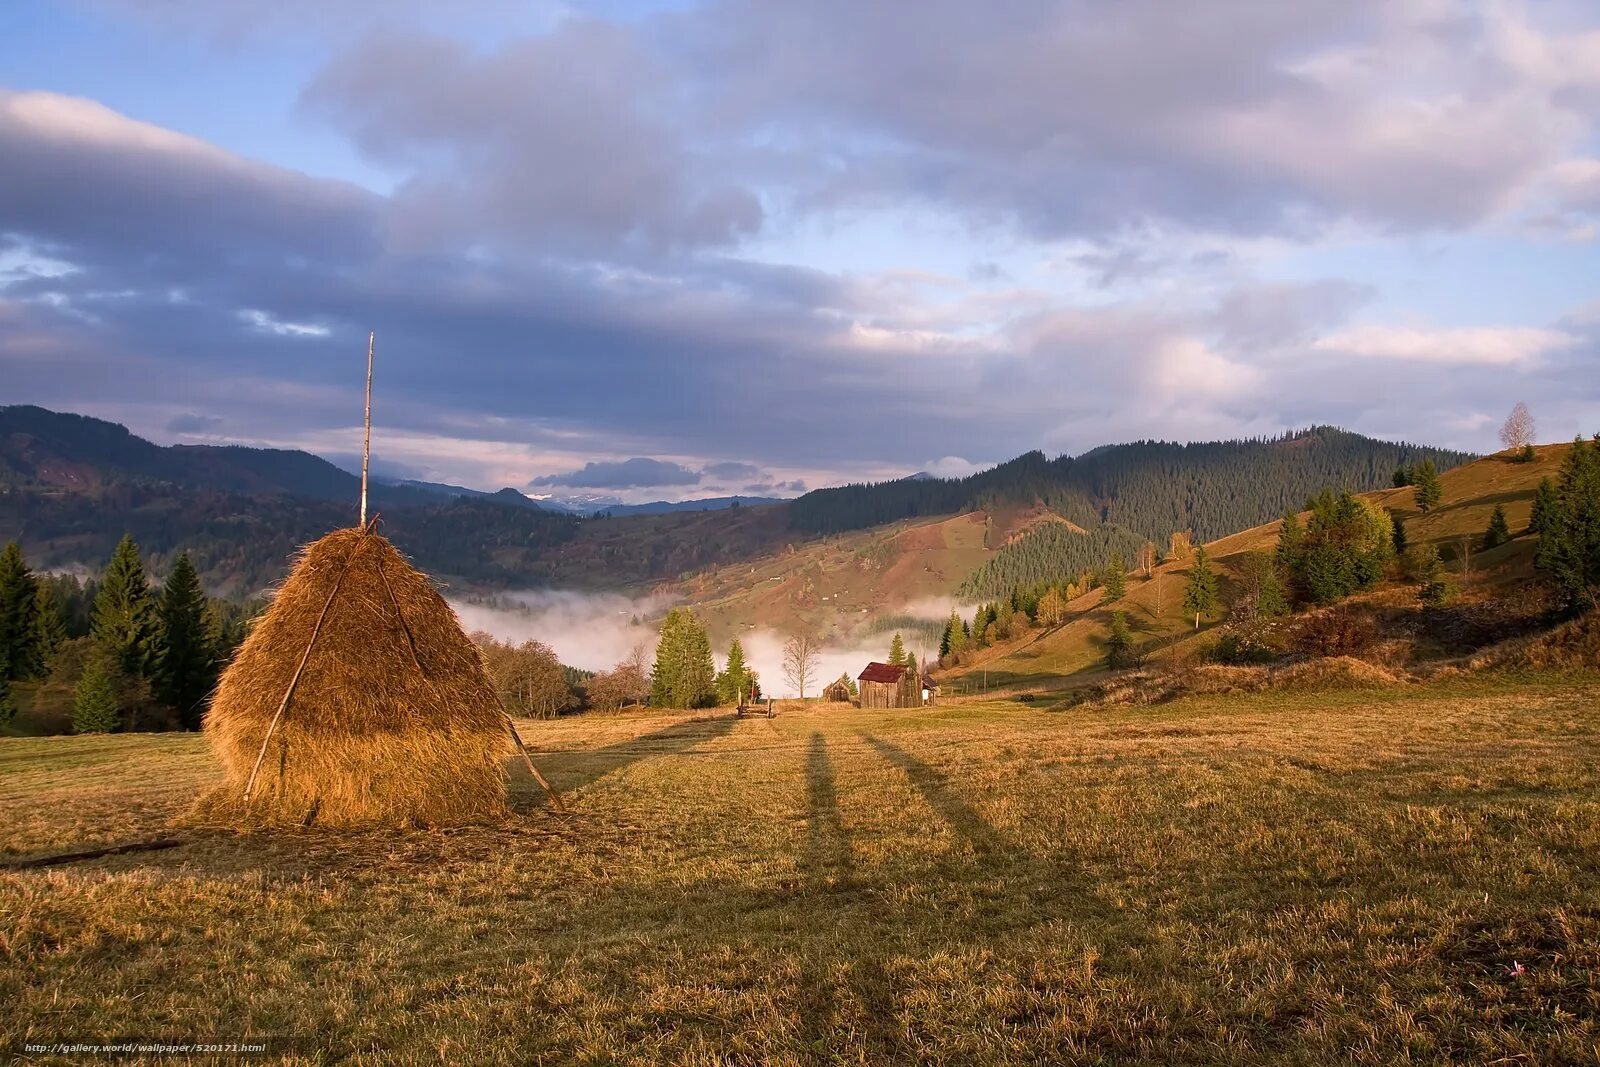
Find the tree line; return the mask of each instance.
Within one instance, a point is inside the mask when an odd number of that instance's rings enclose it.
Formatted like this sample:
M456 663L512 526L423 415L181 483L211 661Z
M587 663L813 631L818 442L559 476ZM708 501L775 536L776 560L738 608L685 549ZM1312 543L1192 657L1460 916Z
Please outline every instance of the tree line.
M244 637L253 606L206 597L188 553L178 554L163 585L153 589L138 547L130 535L122 537L99 579L85 584L69 577L36 575L13 540L0 553L0 724L12 722L24 710L39 721L67 719L76 733L137 729L197 729L220 671Z

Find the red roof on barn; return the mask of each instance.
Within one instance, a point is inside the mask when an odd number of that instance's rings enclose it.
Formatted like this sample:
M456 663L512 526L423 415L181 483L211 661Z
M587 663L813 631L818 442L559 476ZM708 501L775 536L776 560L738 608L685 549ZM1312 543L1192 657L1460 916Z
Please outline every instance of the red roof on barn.
M859 681L883 683L898 683L907 669L905 666L899 666L878 662L870 662L858 677Z

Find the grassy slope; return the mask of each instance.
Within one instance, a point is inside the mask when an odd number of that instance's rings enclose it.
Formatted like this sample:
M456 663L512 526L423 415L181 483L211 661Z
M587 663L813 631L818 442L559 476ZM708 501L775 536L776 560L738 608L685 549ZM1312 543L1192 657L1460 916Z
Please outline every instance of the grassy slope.
M521 795L524 814L509 825L453 833L201 835L183 848L0 876L0 1046L111 1035L177 1040L267 1035L275 1052L419 1061L648 1063L1031 1062L1205 1063L1592 1062L1600 1036L1600 726L1592 680L1478 680L1415 691L1188 700L1156 709L1050 713L998 702L900 713L790 711L773 720L625 717L524 725L575 814L563 821ZM20 852L155 833L214 774L200 738L173 735L0 741L0 849Z
M1402 515L1411 544L1436 543L1448 560L1454 555L1463 536L1478 538L1486 528L1494 505L1504 504L1512 533L1519 535L1509 544L1489 553L1473 553L1471 561L1476 583L1503 583L1526 578L1531 573L1532 539L1521 535L1528 523L1533 493L1541 477L1554 476L1571 445L1540 446L1536 463L1512 463L1502 456L1487 457L1441 474L1443 504L1426 515L1418 513L1411 488L1378 491L1361 495ZM1049 686L1065 676L1098 671L1104 651L1101 643L1113 609L1100 604L1101 591L1095 590L1070 604L1072 615L1067 624L1048 632L1033 631L979 653L969 664L943 674L953 692L969 692L997 686ZM1190 563L1175 561L1158 566L1152 579L1130 576L1128 595L1116 608L1127 612L1134 632L1147 649L1165 652L1169 642L1180 648L1193 636L1193 618L1182 616L1180 605ZM1280 523L1274 522L1223 538L1207 546L1222 578L1224 601L1231 575L1245 552L1274 548Z
M785 551L758 560L716 568L678 584L674 591L694 605L719 641L744 630L787 628L799 619L826 637L841 637L876 618L893 614L908 603L947 597L997 549L1032 524L1055 517L1042 509L1009 508L937 518L910 520L865 531L788 545Z

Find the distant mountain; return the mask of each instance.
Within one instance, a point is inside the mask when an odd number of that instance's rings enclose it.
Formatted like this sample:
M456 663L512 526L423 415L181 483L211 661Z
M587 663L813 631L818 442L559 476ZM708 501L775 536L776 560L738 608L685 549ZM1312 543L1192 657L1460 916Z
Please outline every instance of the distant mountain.
M304 451L236 446L189 445L159 446L132 434L123 426L103 420L26 405L0 406L0 485L33 485L85 491L119 484L172 485L188 489L255 495L288 495L355 505L359 498L359 478L321 458ZM410 488L380 485L373 487L372 500L381 506L402 507L437 502L435 497Z
M614 517L633 515L665 514L696 511L712 511L738 507L755 506L786 503L782 498L743 496L736 495L674 502L659 501L632 505L614 505L598 509L594 514L602 514Z
M554 510L543 507L540 502L513 488L506 487L494 492L483 491L455 485L407 479L387 483L403 488L425 492L449 498L469 498L491 500L501 503L537 511Z

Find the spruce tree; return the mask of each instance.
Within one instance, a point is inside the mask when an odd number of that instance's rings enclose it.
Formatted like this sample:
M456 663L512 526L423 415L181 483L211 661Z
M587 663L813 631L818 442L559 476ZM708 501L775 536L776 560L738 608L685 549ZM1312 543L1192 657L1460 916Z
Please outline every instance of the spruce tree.
M66 623L55 584L49 581L40 581L38 585L35 616L36 647L41 662L48 668L56 652L68 638Z
M896 666L905 666L907 656L904 646L901 633L897 631L894 635L891 644L889 653L888 664Z
M741 703L749 695L749 685L750 675L741 642L735 637L730 644L724 670L717 676L716 687L718 702L724 705Z
M1420 548L1412 566L1419 582L1419 599L1424 606L1437 608L1448 604L1454 595L1455 589L1436 547L1430 544Z
M1497 504L1494 509L1483 539L1483 546L1485 550L1492 549L1508 542L1511 536L1503 505Z
M1415 501L1419 510L1425 513L1437 506L1442 501L1443 491L1433 459L1425 459L1416 467L1414 475Z
M91 633L97 643L115 657L119 668L130 676L148 676L153 665L157 622L143 565L137 546L129 535L124 535L113 553L95 598Z
M1394 553L1397 558L1404 556L1407 550L1407 536L1403 519L1398 511L1390 510L1389 515L1392 527L1391 537Z
M1556 485L1550 477L1543 477L1538 485L1534 499L1527 532L1531 534L1543 535L1547 533L1555 516L1558 505Z
M1565 600L1568 608L1575 611L1600 603L1600 447L1579 437L1564 462L1554 500L1539 521L1544 528L1535 555L1535 565Z
M1279 566L1291 570L1297 565L1303 541L1303 530L1298 511L1291 509L1286 511L1282 517L1276 551L1276 559Z
M1106 661L1108 667L1115 670L1132 664L1132 637L1125 611L1112 612L1106 638Z
M1107 604L1115 603L1123 598L1126 592L1126 567L1122 555L1118 553L1113 555L1104 573L1102 603Z
M74 691L72 726L74 733L112 732L121 725L118 689L118 664L114 657L104 650L97 650L89 659Z
M0 727L8 726L13 722L18 712L18 708L13 690L9 679L0 674Z
M183 728L193 730L200 728L206 701L217 679L211 641L206 624L206 600L197 575L187 554L183 553L177 559L160 596L159 605L159 657L155 666L154 693L157 699L177 712Z
M0 676L10 680L19 680L33 677L43 672L43 658L39 652L36 616L37 610L37 580L27 566L18 543L11 540L0 553Z
M708 634L689 608L671 609L661 627L655 666L652 674L651 703L659 707L693 708L708 706L716 701L715 673Z
M1201 616L1214 610L1217 600L1217 579L1211 569L1208 555L1203 545L1195 546L1194 557L1184 595L1183 602L1185 613L1195 615L1195 629L1200 627Z

